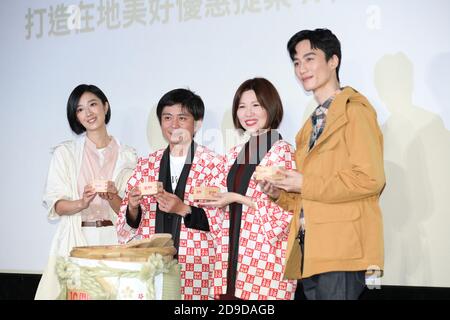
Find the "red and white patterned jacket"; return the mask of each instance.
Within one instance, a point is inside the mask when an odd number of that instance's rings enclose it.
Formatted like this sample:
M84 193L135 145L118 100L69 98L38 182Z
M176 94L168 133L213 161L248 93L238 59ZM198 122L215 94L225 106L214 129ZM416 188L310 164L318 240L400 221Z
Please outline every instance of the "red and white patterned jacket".
M275 203L265 194L252 176L245 196L251 197L256 204L258 209L254 209L243 205L239 241L235 296L241 299L250 300L283 299L289 300L294 298L297 283L296 280L283 280L289 226L293 213L284 210ZM216 239L217 244L213 291L215 295L225 294L227 289L227 277L229 234L230 221L228 208L227 210L207 211L211 231ZM279 140L272 147L258 165L265 166L282 166L288 169L295 169L294 152L293 147L285 141ZM231 149L226 156L226 169L228 173L244 145L242 144ZM222 186L226 188L226 177L222 182Z
M181 293L182 299L191 300L205 300L210 299L209 292L212 282L212 276L214 264L215 252L214 242L211 233L185 227L183 220L181 224L178 256L178 260L181 266ZM161 161L165 148L150 154L147 158L140 158L134 171L128 182L126 193L123 199L117 223L118 237L121 244L133 239L139 239L146 238L155 233L155 226L157 202L153 196L143 196L141 201L142 217L138 229L131 228L126 222L126 211L128 204L128 192L138 184L144 181L144 177L148 177L148 181L154 181L158 180ZM224 158L203 146L198 145L196 150L191 168L187 179L184 197L184 203L188 205L194 205L193 196L193 187L202 185L219 186L224 173ZM205 208L204 211L210 211L214 216L216 209Z

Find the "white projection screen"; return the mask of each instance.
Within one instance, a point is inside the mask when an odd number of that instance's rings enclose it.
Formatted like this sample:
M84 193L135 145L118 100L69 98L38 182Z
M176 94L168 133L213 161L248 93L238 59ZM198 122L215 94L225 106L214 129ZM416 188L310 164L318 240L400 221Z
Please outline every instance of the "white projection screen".
M266 77L277 87L283 100L285 115L280 130L284 138L293 144L296 133L315 106L313 95L304 92L296 78L286 48L287 39L300 29L329 28L340 38L343 56L340 75L342 86L350 85L366 95L376 108L385 139L385 166L387 185L381 199L385 236L385 274L381 284L392 285L450 287L450 131L450 107L447 96L450 88L450 2L446 0L308 0L46 0L21 1L3 0L0 4L0 79L1 151L0 174L1 179L0 272L25 273L42 273L57 224L48 221L41 201L52 148L60 142L73 138L66 117L66 101L72 89L80 83L94 84L103 89L110 101L113 116L107 130L122 142L135 147L141 157L164 145L155 114L155 107L162 94L174 88L191 88L203 98L207 109L203 127L195 139L220 153L237 142L237 136L230 134L232 97L239 84L252 77Z

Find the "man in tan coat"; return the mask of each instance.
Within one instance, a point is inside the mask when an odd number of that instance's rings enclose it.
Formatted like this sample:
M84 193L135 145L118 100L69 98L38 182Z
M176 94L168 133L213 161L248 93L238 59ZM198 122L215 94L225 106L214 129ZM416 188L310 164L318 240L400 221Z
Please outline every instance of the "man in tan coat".
M383 140L374 109L365 97L350 87L341 88L338 75L341 58L340 42L329 29L301 30L288 41L288 50L293 61L296 75L306 91L313 91L315 99L319 105L296 136L296 156L297 171L283 171L285 178L280 180L267 179L261 182L265 191L283 208L295 212L290 226L285 277L301 279L306 297L310 299L357 299L364 289L366 271L383 270L384 256L382 216L379 205L379 197L385 185L383 161Z

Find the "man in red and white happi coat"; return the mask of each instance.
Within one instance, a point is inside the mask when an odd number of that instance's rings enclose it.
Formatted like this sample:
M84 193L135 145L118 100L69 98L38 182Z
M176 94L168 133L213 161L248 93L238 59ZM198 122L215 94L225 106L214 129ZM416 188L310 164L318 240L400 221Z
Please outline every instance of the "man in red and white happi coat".
M131 178L129 179L126 193L122 203L117 225L119 241L124 243L134 239L146 238L156 233L171 233L181 268L181 299L192 300L206 300L211 298L209 290L211 286L215 255L215 247L204 210L212 211L210 215L216 215L216 209L196 207L193 199L194 187L219 185L223 175L224 162L222 157L193 141L193 136L201 124L204 113L204 106L200 97L187 89L175 89L165 94L158 103L157 113L163 135L169 143L168 147L152 153L146 158L140 158ZM148 181L161 181L165 190L153 196L148 195L142 196L138 184Z

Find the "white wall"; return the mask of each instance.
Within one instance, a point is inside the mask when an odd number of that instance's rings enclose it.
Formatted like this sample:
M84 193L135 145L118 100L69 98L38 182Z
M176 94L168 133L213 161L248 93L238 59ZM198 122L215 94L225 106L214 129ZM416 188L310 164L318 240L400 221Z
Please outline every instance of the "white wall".
M1 153L0 172L1 180L0 271L42 272L56 226L47 221L41 199L52 147L72 137L65 115L65 105L72 88L81 83L97 84L107 95L112 105L112 118L108 131L122 141L137 148L139 154L144 155L162 144L153 109L163 93L177 87L189 87L203 97L207 108L203 131L197 138L220 153L234 142L221 139L224 130L231 127L230 111L233 94L240 83L251 77L262 76L272 81L279 90L285 106L285 117L280 130L288 141L293 142L295 134L314 105L311 95L304 93L296 79L285 46L290 36L304 28L328 27L341 39L343 51L341 78L343 85L351 85L366 95L376 108L384 133L387 186L381 199L385 224L385 253L386 259L384 284L428 286L450 286L450 238L447 233L450 217L448 183L450 179L450 112L445 98L449 88L450 60L450 2L443 0L424 1L264 0L229 0L228 14L213 17L211 4L217 1L198 0L200 11L189 5L192 1L167 0L171 5L167 22L160 6L160 20L150 24L152 8L166 0L137 1L145 10L142 15L145 25L136 22L126 27L129 15L125 0L84 0L83 5L92 5L87 11L82 8L80 28L85 28L86 14L92 17L88 22L91 32L69 30L69 34L57 36L51 33L51 17L55 18L55 27L67 27L67 17L58 22L59 4L80 4L69 0L0 1L0 114L2 122L0 140ZM119 28L109 29L104 22L99 24L101 3L119 4L113 23L120 22ZM29 11L33 25L27 29ZM189 19L188 13L198 17Z

